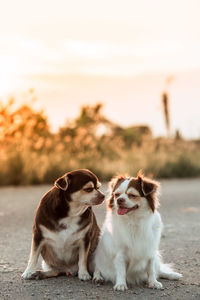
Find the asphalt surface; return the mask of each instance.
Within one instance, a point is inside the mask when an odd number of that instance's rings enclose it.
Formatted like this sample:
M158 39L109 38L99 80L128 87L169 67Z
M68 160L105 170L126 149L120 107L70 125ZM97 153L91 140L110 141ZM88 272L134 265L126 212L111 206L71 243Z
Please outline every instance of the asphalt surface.
M169 180L161 181L162 190L161 195L161 204L160 211L164 225L160 248L165 262L174 264L175 270L183 274L183 278L179 281L175 281L161 280L164 286L164 290L152 290L143 286L130 288L127 292L117 292L113 290L111 282L103 285L96 285L91 282L82 282L76 278L62 276L39 281L26 281L21 279L21 275L26 267L31 244L31 234L34 215L37 206L43 194L49 190L50 186L45 185L39 186L17 187L4 187L0 188L0 300L17 299L27 300L48 299L54 300L61 299L125 299L138 299L142 300L165 299L187 300L194 299L200 300L200 179L190 179L186 180ZM95 212L97 216L98 222L101 226L105 215L105 204L95 208ZM107 189L106 183L102 189Z

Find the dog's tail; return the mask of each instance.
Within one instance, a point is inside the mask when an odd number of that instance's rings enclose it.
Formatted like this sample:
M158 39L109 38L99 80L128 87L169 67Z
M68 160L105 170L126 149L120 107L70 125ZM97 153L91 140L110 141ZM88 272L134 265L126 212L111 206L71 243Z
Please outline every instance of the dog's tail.
M161 262L160 261L160 267L159 274L158 274L160 279L161 278L172 280L177 280L181 278L182 276L182 274L178 273L173 270L171 265L169 264L165 264Z

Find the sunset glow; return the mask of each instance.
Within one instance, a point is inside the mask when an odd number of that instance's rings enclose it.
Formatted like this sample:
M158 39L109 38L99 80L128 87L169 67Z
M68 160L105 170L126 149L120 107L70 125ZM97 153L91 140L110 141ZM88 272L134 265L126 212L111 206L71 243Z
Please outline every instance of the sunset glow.
M105 103L105 111L115 122L142 123L146 122L151 126L156 134L163 134L164 126L159 119L160 94L165 87L166 78L170 75L174 76L169 92L172 97L171 109L177 109L180 95L183 107L187 107L187 101L193 101L191 115L187 117L187 124L191 127L194 121L196 128L189 128L181 117L173 125L173 129L179 128L183 130L186 136L200 136L200 126L197 120L193 118L192 114L200 109L200 83L197 79L200 75L200 21L199 16L200 4L199 0L140 1L133 0L107 1L78 0L72 1L65 0L55 1L39 0L28 2L24 0L15 1L7 0L1 5L0 16L0 98L4 93L23 91L30 88L34 88L38 96L38 106L46 109L50 117L53 127L57 128L63 120L77 114L77 110L83 103L101 101ZM151 117L144 112L145 108L151 102ZM139 110L134 118L130 113L133 108ZM65 112L62 107L64 102L67 108ZM53 103L61 103L56 108ZM177 111L172 111L172 115L177 115ZM112 85L112 90L108 87L108 83ZM119 110L113 109L114 105Z

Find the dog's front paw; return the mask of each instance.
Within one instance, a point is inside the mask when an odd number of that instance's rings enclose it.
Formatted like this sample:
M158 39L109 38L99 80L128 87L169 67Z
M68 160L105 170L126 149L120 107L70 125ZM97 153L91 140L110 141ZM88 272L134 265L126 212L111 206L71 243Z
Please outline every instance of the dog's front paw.
M119 291L124 291L128 289L127 285L125 284L127 283L120 283L122 284L117 284L114 286L114 290Z
M27 279L32 279L32 275L34 272L29 270L25 270L21 277L23 278L21 279L29 280Z
M96 276L93 276L93 282L99 284L103 284L104 282L104 280L102 276L100 275Z
M163 286L162 283L156 280L157 281L149 281L149 285L148 283L149 288L156 289L162 289Z
M83 281L86 281L91 279L91 277L88 272L79 272L78 274L78 278Z
M101 275L100 271L97 269L96 268L93 274L93 282L99 284L103 284L104 282L104 280L102 276Z

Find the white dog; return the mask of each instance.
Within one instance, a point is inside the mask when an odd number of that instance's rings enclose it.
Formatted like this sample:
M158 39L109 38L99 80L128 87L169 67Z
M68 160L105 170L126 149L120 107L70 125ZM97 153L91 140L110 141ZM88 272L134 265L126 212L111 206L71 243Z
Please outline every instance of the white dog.
M99 282L104 280L113 282L115 290L123 291L127 289L127 283L132 284L138 284L146 282L150 288L160 289L163 285L156 279L163 278L174 280L178 280L182 275L173 271L168 265L162 263L158 248L160 240L162 227L162 223L160 215L157 209L159 203L157 197L159 185L158 183L145 177L140 172L136 178L123 176L114 178L111 182L112 195L108 201L106 218L104 223L100 240L95 255L95 270L93 280Z

